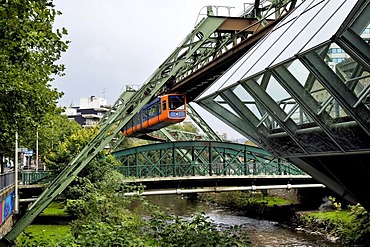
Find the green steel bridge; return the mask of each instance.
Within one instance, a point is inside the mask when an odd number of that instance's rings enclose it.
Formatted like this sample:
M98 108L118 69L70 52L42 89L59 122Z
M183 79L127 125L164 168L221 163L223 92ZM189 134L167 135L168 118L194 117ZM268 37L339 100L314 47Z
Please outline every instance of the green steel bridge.
M177 177L200 176L220 176L263 175L307 175L303 171L284 159L275 157L271 154L260 148L237 143L210 141L178 141L170 142L158 143L130 148L112 153L122 164L119 168L119 172L123 174L127 177L143 178L150 177Z
M285 158L331 190L351 203L360 203L370 211L370 198L368 190L370 183L370 171L368 163L370 159L370 39L362 35L370 22L370 0L308 0L304 1L288 0L256 0L238 16L216 16L212 6L207 7L207 16L198 22L194 28L159 67L155 70L137 91L128 90L120 96L99 124L99 132L79 154L74 158L32 205L27 212L1 241L5 245L11 243L50 203L54 198L64 190L90 161L108 145L114 151L124 138L121 130L143 106L159 95L167 93L181 93L186 95L189 102L198 104L260 147L277 157ZM343 62L335 63L331 56L334 48L339 48L347 55ZM242 172L242 168L227 169L211 167L211 171L230 172ZM209 166L196 170L194 172L209 172ZM192 154L185 150L175 152L187 152L189 159ZM159 172L156 167L152 172ZM181 171L171 168L177 173Z
M145 191L140 193L142 195L165 194L195 193L215 191L251 190L262 189L280 189L324 187L322 184L318 183L310 176L294 165L284 159L275 157L261 148L237 143L214 141L175 141L139 146L111 153L122 163L117 170L132 182L139 183L145 186Z

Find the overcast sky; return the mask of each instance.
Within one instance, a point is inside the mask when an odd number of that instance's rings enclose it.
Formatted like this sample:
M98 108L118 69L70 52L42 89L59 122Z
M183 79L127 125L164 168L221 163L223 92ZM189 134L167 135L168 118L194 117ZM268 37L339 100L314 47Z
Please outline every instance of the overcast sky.
M68 51L63 54L61 61L66 67L66 75L61 78L56 78L52 85L65 93L59 102L60 106L79 105L79 99L94 96L104 97L108 100L108 104L114 103L126 85L133 85L142 84L151 74L172 52L175 48L192 30L198 18L199 13L205 14L204 6L208 5L229 6L234 7L231 11L232 15L237 16L243 9L244 3L252 1L230 0L139 0L132 1L115 0L55 0L56 9L61 11L62 15L56 18L55 28L65 27L68 31L66 38L71 41Z

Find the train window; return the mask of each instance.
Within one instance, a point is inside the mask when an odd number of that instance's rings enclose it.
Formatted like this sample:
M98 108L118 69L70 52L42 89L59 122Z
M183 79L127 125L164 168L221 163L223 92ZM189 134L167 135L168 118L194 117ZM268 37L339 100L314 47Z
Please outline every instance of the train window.
M142 115L143 121L146 121L148 118L148 112L147 108L146 108L142 110Z
M152 117L158 114L159 110L158 108L158 104L155 104L148 108L148 111L149 117Z
M128 128L134 127L133 126L133 120L131 119L128 124Z
M185 108L184 102L185 104L184 100L184 96L178 95L172 95L170 96L169 97L169 109L172 110L181 109L185 109L184 106Z
M154 106L150 106L148 109L148 113L149 117L155 116L154 115Z
M165 110L166 110L167 106L166 104L167 104L166 100L165 99L162 103L162 109Z

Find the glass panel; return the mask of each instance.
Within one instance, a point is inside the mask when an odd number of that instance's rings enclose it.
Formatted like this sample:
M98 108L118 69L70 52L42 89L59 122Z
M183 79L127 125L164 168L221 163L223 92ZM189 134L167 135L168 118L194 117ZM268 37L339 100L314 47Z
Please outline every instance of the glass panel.
M315 109L318 107L307 105L314 110L316 114L324 110L333 118L347 117L347 114L343 110L336 102L332 96L323 86L313 75L309 73L308 69L304 67L302 63L298 60L293 61L287 68L306 90L321 106L321 108ZM335 67L332 68L335 70Z
M344 21L345 19L356 3L357 1L353 0L347 1L341 1L335 0L337 1L326 1L329 3L325 7L325 11L323 11L323 15L325 12L330 18L327 22L319 24L321 23L317 22L317 26L321 27L320 29L309 42L301 51L302 52L310 49L330 39L333 35L337 31Z
M325 11L325 7L329 1L325 1L316 5L305 12L301 15L295 20L293 25L289 28L282 39L280 39L280 46L285 47L283 51L277 57L271 65L279 63L288 59L292 57L300 51L304 46L327 20L331 16ZM335 30L331 33L334 34Z
M244 104L255 116L255 117L261 121L260 124L264 124L267 128L271 129L271 118L269 117L268 116L266 112L254 99L241 85L237 86L233 91L236 95ZM265 122L260 120L265 119Z
M240 118L240 116L229 106L221 96L217 96L214 100L214 101L227 110Z
M338 103L338 102L330 97L330 99L332 99L325 109L326 112L334 119L347 117L348 115L344 110Z
M317 1L318 2L321 2L317 0L307 0L305 1L304 1L297 6L284 20L278 24L278 28L279 27L293 20L298 17L305 11L309 8L315 5Z
M364 103L369 108L370 92L370 76L368 72L346 52L346 50L339 47L336 43L332 43L328 51L326 61L333 69L338 76L354 94L358 98L357 102L354 107L356 107L360 102ZM342 109L340 116L344 116L344 112Z
M313 120L312 120L310 116L306 114L304 110L298 105L295 105L292 109L292 111L288 114L293 121L298 125L305 125L309 123L313 123L315 121Z
M218 90L225 88L242 79L246 79L266 68L272 65L290 58L299 52L304 51L325 41L329 40L331 36L335 33L355 4L355 0L347 1L306 1L299 6L271 32L267 35L251 50L213 84L200 98L203 98ZM287 48L287 43L290 46Z
M302 85L306 85L309 81L308 82L308 77L310 74L309 70L298 60L297 59L295 60L286 66L288 70L301 84Z

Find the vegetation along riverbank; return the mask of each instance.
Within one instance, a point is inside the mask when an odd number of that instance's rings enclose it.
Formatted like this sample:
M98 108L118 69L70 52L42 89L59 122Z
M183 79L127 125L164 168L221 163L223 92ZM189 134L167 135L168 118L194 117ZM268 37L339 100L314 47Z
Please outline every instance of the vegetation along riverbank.
M300 211L300 207L295 200L286 199L268 195L266 191L254 192L242 192L237 192L199 194L198 199L240 212L245 216L264 219L273 220L293 228L315 234L322 234L332 241L336 241L349 246L357 245L362 246L370 246L370 214L363 209L360 205L346 206L342 208L341 203L336 202L334 198L330 196L331 206L322 211L318 210Z
M170 214L150 203L144 197L136 196L130 197L123 195L127 192L143 190L140 186L131 186L126 183L126 178L116 170L120 164L112 156L103 154L90 162L73 182L59 197L64 200L63 210L75 218L69 226L69 230L65 228L66 234L61 235L59 230L49 235L57 235L53 240L45 235L52 231L41 226L36 230L42 232L41 236L34 234L36 227L32 226L26 229L25 233L18 238L17 246L105 246L243 246L250 246L249 239L237 234L235 229L218 230L216 225L209 221L205 214L197 214L191 220L181 218ZM68 162L60 162L68 157L74 157L79 151L94 134L94 130L77 129L60 144L61 149L49 154L48 159L50 163L59 164L65 164ZM39 217L46 217L54 213L59 215L61 208L54 204L54 209L49 208Z

